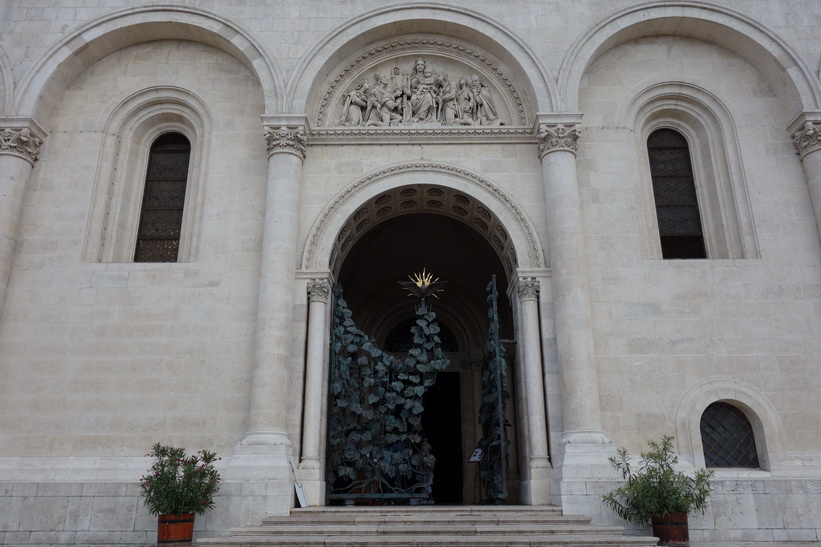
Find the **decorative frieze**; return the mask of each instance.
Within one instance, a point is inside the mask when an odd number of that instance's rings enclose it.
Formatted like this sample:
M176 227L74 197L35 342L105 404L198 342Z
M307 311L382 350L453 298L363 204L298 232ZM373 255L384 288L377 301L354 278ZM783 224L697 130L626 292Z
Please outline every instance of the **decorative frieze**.
M267 144L267 149L269 156L275 153L285 152L295 154L304 159L306 155L307 138L305 132L304 127L290 127L282 126L278 128L266 126L263 131Z
M0 154L10 154L19 156L34 164L39 158L40 148L44 141L32 134L29 128L23 127L21 128L3 128L0 132Z
M312 279L308 281L307 286L308 302L327 302L330 294L330 283L324 279Z
M792 134L792 138L797 154L802 158L807 154L821 149L821 141L818 136L821 134L821 122L806 121L800 128Z
M522 99L500 63L483 51L474 51L469 45L438 39L417 38L390 42L364 52L338 74L321 100L315 127L340 126L344 127L433 126L496 126L504 124L527 125L528 121ZM419 52L433 53L423 57L410 55Z
M581 127L577 124L570 125L560 124L540 124L537 135L539 152L539 157L541 158L548 153L558 150L567 150L576 153L578 148L578 140L581 134Z
M538 300L538 297L540 289L540 285L538 280L534 278L520 278L517 283L517 293L520 301L531 300Z

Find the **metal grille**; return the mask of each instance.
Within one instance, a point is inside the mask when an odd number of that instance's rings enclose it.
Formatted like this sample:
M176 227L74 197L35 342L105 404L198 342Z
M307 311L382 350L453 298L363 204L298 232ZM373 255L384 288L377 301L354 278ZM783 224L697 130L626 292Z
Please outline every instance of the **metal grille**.
M652 133L647 140L648 152L663 258L705 258L706 254L703 242L703 235L696 191L688 145L686 139L679 133L670 129L661 129Z
M717 402L707 407L702 416L700 426L706 466L711 467L728 467L759 468L759 464L752 426L746 416L736 407L727 403Z
M416 319L414 318L402 322L394 327L389 333L385 341L385 351L397 353L407 353L410 349L414 347L414 337L411 329L416 323ZM439 322L440 331L438 334L440 341L442 350L446 352L455 352L459 351L457 339L450 330Z
M155 141L150 152L142 207L138 231L135 255L135 262L173 262L177 261L190 156L190 142L180 133L170 133L162 136Z

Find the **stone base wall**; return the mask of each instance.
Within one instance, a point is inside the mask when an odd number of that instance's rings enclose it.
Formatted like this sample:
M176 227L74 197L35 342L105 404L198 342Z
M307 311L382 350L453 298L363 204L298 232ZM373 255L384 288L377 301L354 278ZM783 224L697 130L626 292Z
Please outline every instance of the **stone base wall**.
M137 482L0 482L0 545L156 545L157 518L145 509ZM263 517L275 514L288 514L292 497L292 483L281 481L258 481L254 482L224 482L215 500L215 509L196 516L194 538L228 534L229 528L246 525L258 525Z
M821 480L769 478L763 479L745 478L741 479L718 479L711 482L713 490L708 506L704 514L695 513L689 515L689 536L692 543L753 542L769 543L794 542L821 542L821 522L818 517L821 512ZM615 488L615 481L565 481L562 485L562 505L565 514L582 514L592 517L596 524L626 525L612 511L601 504L601 496ZM637 534L650 533L628 524L627 528Z

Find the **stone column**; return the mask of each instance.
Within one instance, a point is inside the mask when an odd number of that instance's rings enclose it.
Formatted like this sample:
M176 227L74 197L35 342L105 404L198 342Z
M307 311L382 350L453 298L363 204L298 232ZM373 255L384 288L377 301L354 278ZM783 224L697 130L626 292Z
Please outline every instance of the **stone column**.
M527 476L522 482L522 502L531 505L545 505L551 503L549 460L547 442L546 411L542 367L541 342L538 305L539 291L539 281L533 278L519 278L516 285L519 305L519 316L518 339L522 354L521 357L522 373L525 388L527 430L528 435L527 450Z
M577 141L580 135L580 115L549 118L543 115L538 126L539 155L542 162L548 230L548 241L554 300L558 358L560 367L563 419L562 444L599 444L608 443L602 428L590 306L583 230L576 170Z
M236 466L234 473L246 478L290 480L291 474L289 457L292 448L286 432L286 420L289 402L288 391L291 362L292 330L297 252L297 238L300 182L306 149L305 124L297 124L294 117L263 117L268 156L268 173L256 319L255 350L251 384L251 396L246 437L237 448L234 459ZM288 488L281 493L286 496L289 504L293 493Z
M327 312L327 305L331 291L329 279L313 279L308 282L307 289L309 305L308 314L306 368L303 404L302 453L299 468L299 478L302 482L310 506L323 504L325 497L323 470L322 444L321 440L324 429L323 380L327 363L325 350L329 346L326 326Z
M797 153L801 157L819 235L821 238L821 111L804 112L788 127Z
M35 163L39 157L40 150L45 138L45 132L32 120L21 118L0 118L0 183L0 315L2 311L11 270L19 220L22 214L22 206L27 186Z

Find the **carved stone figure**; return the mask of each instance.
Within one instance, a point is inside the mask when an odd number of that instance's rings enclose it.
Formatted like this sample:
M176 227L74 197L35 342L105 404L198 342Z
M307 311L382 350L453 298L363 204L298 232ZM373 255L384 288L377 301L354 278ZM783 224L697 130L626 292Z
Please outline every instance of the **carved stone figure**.
M347 92L344 97L344 105L343 110L337 122L338 125L349 126L361 126L364 119L364 111L367 107L370 84L369 79L365 78L355 87Z
M455 83L449 80L448 74L442 71L439 76L440 87L440 91L438 99L438 113L437 118L445 125L453 125L460 114L458 107L457 96L457 88Z
M478 75L458 78L458 83L451 81L447 72L441 71L437 74L424 58L418 57L409 72L402 73L398 67L393 68L392 78L381 71L373 75L373 84L367 77L342 95L342 108L336 120L338 126L352 127L361 126L369 127L410 126L422 124L447 126L462 125L498 126L503 124L490 88L486 86Z
M379 73L374 75L376 82L370 89L368 95L368 101L364 118L366 126L386 126L398 124L402 120L402 116L397 111L398 102L395 100L402 95L402 90L389 87L388 77L384 73Z
M479 76L474 74L471 79L471 88L474 102L473 109L473 118L476 124L480 125L491 126L501 125L501 121L497 114L495 103L492 97L491 92L482 82Z

